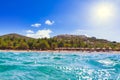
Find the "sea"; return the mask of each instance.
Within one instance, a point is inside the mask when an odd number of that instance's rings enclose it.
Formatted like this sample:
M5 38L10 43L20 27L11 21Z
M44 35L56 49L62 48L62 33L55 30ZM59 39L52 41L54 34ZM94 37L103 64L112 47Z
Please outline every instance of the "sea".
M84 52L0 52L0 80L120 80L120 53L106 53L98 52L100 53L95 52L91 53Z

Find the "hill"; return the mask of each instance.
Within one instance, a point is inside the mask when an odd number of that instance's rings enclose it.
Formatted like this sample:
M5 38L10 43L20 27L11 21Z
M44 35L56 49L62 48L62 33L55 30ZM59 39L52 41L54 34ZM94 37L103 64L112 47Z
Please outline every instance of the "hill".
M81 38L86 39L88 37L84 35L75 35L63 34L64 35L58 35L53 37L56 38L61 39L65 39L76 38Z
M64 35L59 35L52 37L55 38L58 40L80 40L86 42L97 42L106 43L110 43L110 41L103 39L98 39L95 37L88 37L84 35L75 35L63 34Z
M8 34L0 36L0 38L14 38L27 39L27 40L32 38L28 37L18 34L14 33L13 33L9 34Z
M63 48L67 49L70 48L70 49L73 48L79 48L79 49L83 48L87 49L86 48L90 50L94 48L95 49L105 49L109 50L107 49L114 50L120 50L120 43L115 42L111 42L107 40L103 39L98 39L94 37L88 37L84 35L67 35L69 34L62 35L58 35L51 38L36 39L28 37L14 33L13 34L9 34L1 36L0 37L0 49L10 49L17 50L15 49L20 50L28 50L26 49L35 50L53 50Z

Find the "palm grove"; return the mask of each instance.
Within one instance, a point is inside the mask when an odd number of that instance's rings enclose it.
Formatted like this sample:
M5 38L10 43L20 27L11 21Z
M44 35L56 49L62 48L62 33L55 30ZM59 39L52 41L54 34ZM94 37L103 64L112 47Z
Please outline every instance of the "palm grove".
M111 42L103 39L97 39L94 37L90 37L92 38L84 36L68 35L62 35L56 36L52 38L48 38L38 39L30 38L16 34L9 34L7 35L1 36L0 39L0 49L5 50L3 49L18 50L55 50L57 48L90 48L88 49L96 48L100 48L100 49L104 48L108 49L111 48L113 50L120 50L120 43L115 42Z

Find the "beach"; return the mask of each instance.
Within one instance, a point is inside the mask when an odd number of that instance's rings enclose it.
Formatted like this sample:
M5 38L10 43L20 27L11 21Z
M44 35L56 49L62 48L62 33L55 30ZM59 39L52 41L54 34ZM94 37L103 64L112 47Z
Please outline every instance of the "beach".
M57 53L64 53L62 52L66 53L70 52L68 53L99 53L97 54L102 53L111 53L109 54L115 53L120 54L120 51L77 51L63 50L0 50L0 52L44 52Z

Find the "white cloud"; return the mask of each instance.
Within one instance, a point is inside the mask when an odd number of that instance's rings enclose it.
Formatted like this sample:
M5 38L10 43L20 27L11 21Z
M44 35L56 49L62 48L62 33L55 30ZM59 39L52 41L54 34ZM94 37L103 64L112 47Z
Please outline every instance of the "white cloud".
M53 25L54 23L54 21L47 20L46 19L45 24L49 25Z
M33 27L40 27L42 25L40 23L36 23L31 25Z
M50 38L50 33L51 33L53 32L49 29L42 29L44 30L39 30L35 33L27 33L26 35L27 37L38 38L36 39L41 38Z
M33 33L35 32L31 30L27 30L26 33Z

